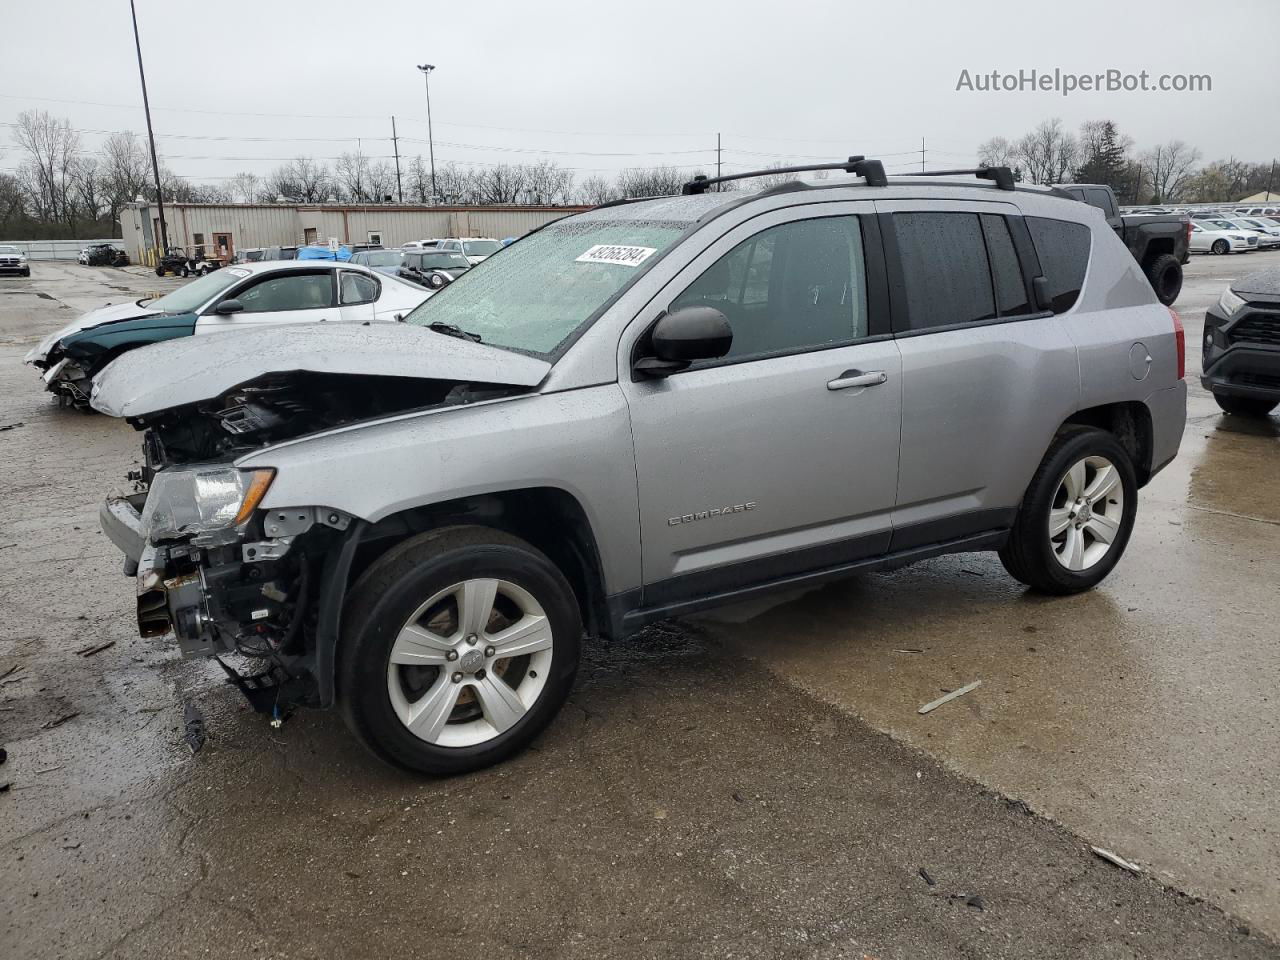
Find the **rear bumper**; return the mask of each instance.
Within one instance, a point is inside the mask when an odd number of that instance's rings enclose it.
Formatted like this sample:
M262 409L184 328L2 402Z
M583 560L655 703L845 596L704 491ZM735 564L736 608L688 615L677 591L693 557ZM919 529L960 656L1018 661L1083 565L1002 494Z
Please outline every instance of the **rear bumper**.
M1152 451L1150 476L1154 476L1172 461L1178 452L1186 423L1186 409L1187 387L1185 380L1179 380L1174 386L1154 393L1146 399L1145 404L1151 416L1152 430Z

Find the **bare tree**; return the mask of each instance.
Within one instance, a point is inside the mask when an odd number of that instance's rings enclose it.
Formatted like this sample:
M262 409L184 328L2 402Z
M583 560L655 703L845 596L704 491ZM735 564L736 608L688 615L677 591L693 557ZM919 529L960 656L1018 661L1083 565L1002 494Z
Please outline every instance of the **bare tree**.
M71 172L73 219L78 213L83 219L97 221L102 217L105 200L98 158L90 156L79 156L72 165Z
M1199 151L1180 140L1172 140L1165 144L1154 147L1142 154L1140 160L1150 185L1152 203L1163 203L1178 200L1184 187L1200 158Z
M477 203L479 177L475 171L452 162L437 169L436 176L437 201L450 205ZM423 190L424 198L430 198L431 192L430 169L425 172L425 181Z
M242 203L252 203L257 201L261 198L262 182L259 176L251 172L238 172L228 182L228 188L235 201Z
M369 199L378 202L385 202L388 197L394 199L396 195L396 176L395 169L391 164L384 160L369 165L366 178L366 189Z
M980 144L977 149L977 155L981 166L988 167L1002 166L1011 167L1016 166L1017 158L1014 146L1009 140L1000 136L995 136Z
M105 139L100 150L100 175L109 215L115 220L123 206L145 195L152 175L147 155L135 134L125 131L112 134Z
M39 219L73 224L75 213L72 194L74 166L81 152L80 138L67 120L56 118L43 111L25 111L18 116L13 133L14 144L26 155L19 168L19 177L27 191L32 213Z
M485 168L475 175L475 202L482 204L515 204L519 202L526 186L527 169L519 165L499 164Z
M548 159L524 168L525 176L524 198L527 203L537 205L551 205L568 203L572 194L574 183L573 173Z
M618 198L619 194L616 188L604 177L597 175L593 175L584 179L578 189L578 196L581 202L590 205L597 205L610 202Z
M306 203L315 203L322 202L332 189L332 177L328 169L322 164L311 158L305 157L297 157L286 166L287 176L294 190L293 198Z
M367 200L369 170L370 164L368 158L361 152L352 153L344 152L335 163L334 178L338 186L347 199L357 202Z
M1077 165L1079 149L1076 139L1070 132L1063 129L1059 118L1044 121L1017 141L1014 147L1014 156L1023 173L1032 183L1045 184L1067 181Z
M651 168L628 168L621 171L618 177L618 188L623 197L632 197L667 196L678 193L684 183L692 179L696 174L669 165Z

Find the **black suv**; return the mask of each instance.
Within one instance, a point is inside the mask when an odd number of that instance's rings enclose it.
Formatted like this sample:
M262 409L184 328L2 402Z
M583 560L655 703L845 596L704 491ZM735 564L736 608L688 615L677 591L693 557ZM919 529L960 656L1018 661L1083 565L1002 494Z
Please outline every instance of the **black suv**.
M426 250L419 252L405 252L397 273L399 277L434 290L442 288L470 269L471 264L462 253L432 250Z
M1249 275L1235 282L1206 313L1201 382L1225 412L1242 416L1265 417L1280 403L1280 270L1271 269Z

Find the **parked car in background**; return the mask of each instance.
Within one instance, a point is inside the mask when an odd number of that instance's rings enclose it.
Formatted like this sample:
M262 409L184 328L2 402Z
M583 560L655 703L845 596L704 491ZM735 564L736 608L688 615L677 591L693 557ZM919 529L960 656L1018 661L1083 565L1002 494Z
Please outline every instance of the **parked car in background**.
M1233 208L1233 212L1238 215L1257 216L1257 215L1272 216L1280 215L1280 206L1274 204L1261 206L1237 207Z
M1219 406L1228 413L1248 417L1266 417L1280 402L1280 272L1268 270L1249 275L1232 283L1217 303L1206 311L1202 358L1202 385L1212 393Z
M401 250L405 252L414 251L419 251L436 248L444 240L440 239L426 239L415 241L409 241L401 245Z
M858 159L845 168L862 177L760 192L706 192L706 181L687 184L685 194L602 207L548 224L418 308L402 324L320 330L328 349L312 353L267 331L223 337L200 357L183 342L157 344L121 358L105 370L94 407L146 431L145 495L109 498L100 513L107 536L125 551L142 636L173 637L187 655L217 656L249 638L266 659L247 694L258 709L335 705L359 740L388 762L437 775L483 768L523 749L562 707L575 679L583 633L621 640L658 619L957 551L995 551L1012 577L1046 594L1074 594L1100 583L1121 559L1135 522L1140 489L1176 456L1187 415L1183 331L1176 314L1158 303L1138 264L1097 213L1048 189L1016 185L1007 167L978 172L996 183L886 179L880 162Z
M398 277L435 290L443 287L471 268L471 264L465 256L460 253L441 250L428 250L419 252L412 251L405 253L397 272Z
M30 277L30 268L27 254L17 247L10 245L0 245L0 274L9 273Z
M128 265L130 261L128 255L121 249L109 243L91 245L85 249L85 264L89 266L112 266L119 267Z
M84 246L79 252L77 258L77 262L81 265L88 266L88 256L89 248Z
M1249 250L1256 250L1260 248L1262 234L1257 231L1242 226L1235 220L1227 216L1221 216L1198 221L1204 228L1232 231L1244 235Z
M465 256L472 265L478 264L491 255L502 249L502 243L494 238L467 237L462 238L442 240L437 244L437 248L443 251L459 253Z
M1206 221L1194 220L1191 225L1190 248L1191 252L1209 253L1224 255L1229 253L1246 252L1251 249L1256 249L1257 234L1249 234L1227 225L1214 225Z
M1280 224L1265 221L1261 218L1243 217L1230 217L1229 222L1243 229L1259 233L1258 246L1261 250L1280 246Z
M263 255L261 260L268 261L295 260L297 256L298 246L271 246L264 249Z
M352 255L351 262L365 266L377 272L390 276L397 276L404 254L401 250L379 250L357 252Z
M39 369L48 389L65 404L83 406L89 402L93 380L107 364L126 352L151 343L196 335L287 324L331 322L353 324L396 320L430 295L419 287L351 264L317 260L287 262L273 261L231 266L204 276L159 299L109 306L91 312L51 335L26 355L25 361Z
M1183 284L1182 266L1189 258L1189 219L1181 214L1121 215L1112 187L1103 184L1061 184L1056 187L1075 199L1100 209L1108 223L1140 265L1161 303L1171 306L1176 300Z
M266 248L244 248L237 250L232 261L233 264L250 263L261 261L265 259Z

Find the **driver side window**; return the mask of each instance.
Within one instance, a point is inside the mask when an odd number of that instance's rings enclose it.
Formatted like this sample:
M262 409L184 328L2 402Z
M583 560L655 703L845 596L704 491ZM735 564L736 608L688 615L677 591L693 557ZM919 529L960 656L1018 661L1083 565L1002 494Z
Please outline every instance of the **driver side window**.
M331 307L333 299L332 279L329 272L315 273L299 273L286 274L267 279L244 291L237 297L244 306L244 313L291 311Z
M688 306L711 306L724 313L733 331L733 344L725 360L743 359L836 346L868 336L866 278L860 222L856 215L802 220L771 227L743 241L710 266L669 305L671 311Z

